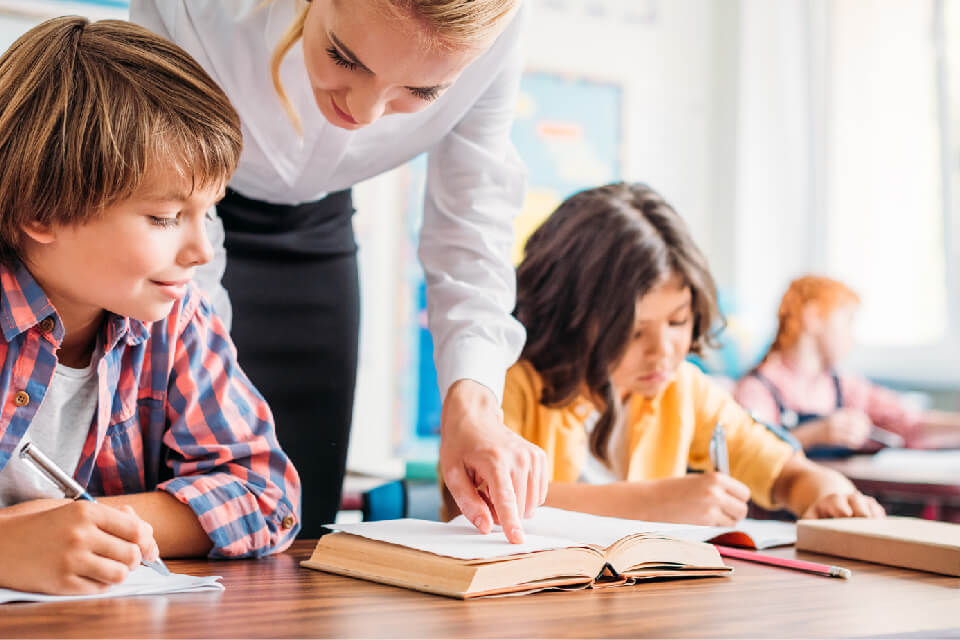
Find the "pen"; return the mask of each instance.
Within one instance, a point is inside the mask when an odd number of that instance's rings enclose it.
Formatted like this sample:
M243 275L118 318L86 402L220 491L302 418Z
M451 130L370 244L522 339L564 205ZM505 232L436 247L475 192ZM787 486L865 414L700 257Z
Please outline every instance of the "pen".
M717 472L723 473L729 475L730 471L729 466L729 461L725 436L725 432L722 423L717 422L710 440L709 451L712 465Z
M739 559L773 566L809 572L830 577L849 579L853 573L848 569L841 567L800 560L776 557L742 549L733 548L720 545L715 545L721 556Z
M29 463L63 492L68 499L95 502L97 501L71 477L62 470L49 458L31 443L26 443L20 450L19 457ZM170 572L160 558L155 561L141 560L141 564L150 568L164 576L170 576Z

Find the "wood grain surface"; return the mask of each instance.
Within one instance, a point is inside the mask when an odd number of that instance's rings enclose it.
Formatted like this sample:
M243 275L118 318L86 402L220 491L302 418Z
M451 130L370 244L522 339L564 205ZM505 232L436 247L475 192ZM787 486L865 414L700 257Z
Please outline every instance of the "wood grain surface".
M927 632L932 636L957 634L960 629L960 579L799 552L790 547L769 551L773 554L838 564L854 571L847 581L733 560L735 572L731 578L682 580L603 590L541 593L516 597L459 601L299 568L298 561L309 556L314 541L297 541L288 552L265 559L234 561L172 560L167 563L173 572L223 576L224 592L129 598L52 604L22 603L0 605L0 637L38 638L145 638L395 637L408 638L453 637L855 637Z

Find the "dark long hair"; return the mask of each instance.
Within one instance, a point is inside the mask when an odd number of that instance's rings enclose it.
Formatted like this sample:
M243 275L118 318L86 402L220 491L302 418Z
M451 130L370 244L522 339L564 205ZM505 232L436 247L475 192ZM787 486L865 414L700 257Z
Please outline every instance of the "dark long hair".
M542 405L562 408L585 391L603 412L591 434L590 447L594 454L605 459L607 442L614 426L619 422L622 408L611 381L611 372L626 351L633 330L636 300L673 274L679 274L691 289L693 317L691 351L700 354L705 346L714 346L711 329L722 321L716 303L716 287L703 254L694 243L683 220L661 196L645 185L636 183L616 183L577 193L564 201L530 237L517 273L517 303L514 314L526 329L528 337L521 358L528 360L543 378Z

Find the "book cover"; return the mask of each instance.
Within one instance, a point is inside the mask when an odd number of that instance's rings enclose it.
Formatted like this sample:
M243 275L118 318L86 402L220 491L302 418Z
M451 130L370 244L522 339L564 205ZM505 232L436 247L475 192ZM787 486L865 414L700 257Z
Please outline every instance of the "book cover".
M851 518L816 520L800 520L797 527L797 549L954 576L960 576L960 525L951 523L892 516L881 519Z

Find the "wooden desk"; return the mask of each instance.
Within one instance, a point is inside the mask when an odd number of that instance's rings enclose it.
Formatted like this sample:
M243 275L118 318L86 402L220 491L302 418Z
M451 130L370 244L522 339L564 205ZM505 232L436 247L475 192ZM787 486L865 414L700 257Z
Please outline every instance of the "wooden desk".
M852 569L854 576L849 582L728 559L736 574L730 578L649 583L631 588L540 594L464 602L302 569L297 562L307 557L314 543L302 540L287 553L259 561L169 561L170 568L176 572L224 576L225 592L48 604L0 604L0 637L189 637L202 638L251 637L619 637L628 636L689 637L845 637L927 632L931 635L960 634L960 579L833 558L826 560ZM785 549L773 550L774 554L822 560L826 557Z

